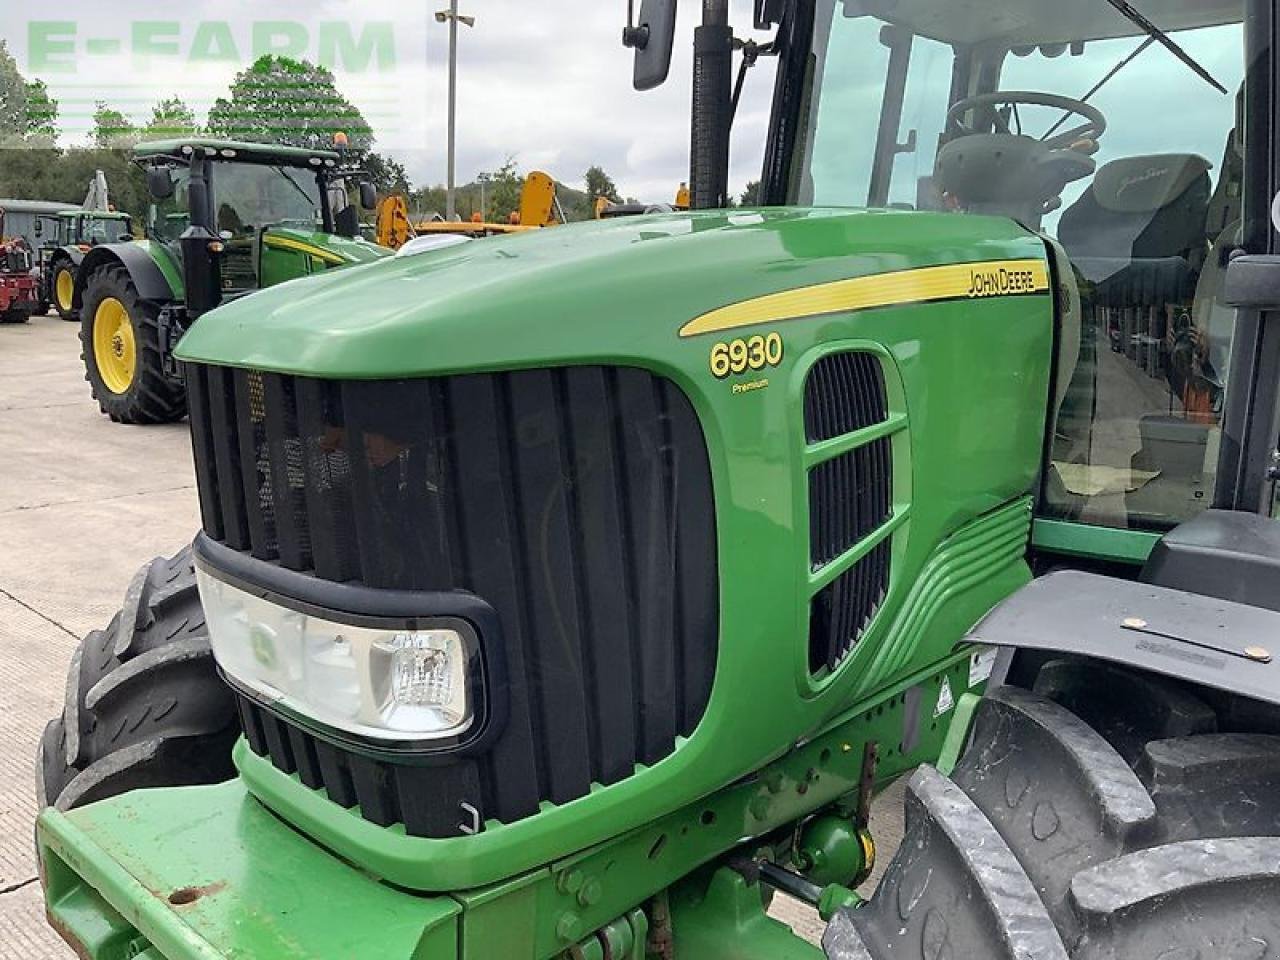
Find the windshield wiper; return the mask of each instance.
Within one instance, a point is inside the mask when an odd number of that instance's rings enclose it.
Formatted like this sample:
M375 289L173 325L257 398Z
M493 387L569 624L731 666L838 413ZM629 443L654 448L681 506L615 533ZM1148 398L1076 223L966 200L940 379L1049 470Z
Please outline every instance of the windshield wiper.
M1146 50L1156 42L1156 38L1148 36L1139 46L1110 69L1106 75L1081 97L1081 102L1088 102L1099 92L1117 75ZM1064 112L1057 122L1044 134L1040 137L1040 141L1045 141L1062 127L1073 114L1070 110Z
M312 197L280 166L273 166L273 169L282 177L301 195L305 198L313 211L315 208L315 203Z
M1225 95L1229 95L1229 91L1175 41L1162 30L1124 0L1106 0L1127 19L1145 32L1147 36L1157 41L1205 81Z

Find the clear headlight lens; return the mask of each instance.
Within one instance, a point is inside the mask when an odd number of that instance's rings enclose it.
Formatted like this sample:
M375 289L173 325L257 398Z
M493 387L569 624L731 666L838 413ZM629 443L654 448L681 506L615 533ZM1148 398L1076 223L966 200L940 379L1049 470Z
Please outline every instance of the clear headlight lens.
M300 612L255 596L214 577L197 567L197 580L215 659L223 671L233 680L272 703L333 728L371 739L401 742L437 739L462 735L475 719L468 666L471 650L461 630L442 626L427 629L377 628L347 624Z

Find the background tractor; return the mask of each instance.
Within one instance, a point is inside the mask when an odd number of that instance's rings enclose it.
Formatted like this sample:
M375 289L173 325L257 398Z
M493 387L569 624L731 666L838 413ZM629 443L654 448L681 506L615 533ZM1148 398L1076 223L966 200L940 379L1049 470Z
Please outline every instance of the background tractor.
M143 424L168 422L185 416L184 385L172 351L193 321L219 304L291 279L387 257L391 252L359 238L359 215L347 198L347 181L358 179L361 205L369 209L377 204L372 185L344 166L339 152L193 138L138 145L136 155L147 171L148 188L153 199L143 241L98 244L85 254L75 278L70 307L79 314L86 377L103 412L118 422Z
M77 272L86 254L99 244L130 242L135 238L132 218L126 212L82 209L61 212L54 216L43 216L35 221L35 233L42 241L37 253L40 279L40 300L46 313L50 303L64 320L79 321L73 302Z
M725 0L705 0L695 44L691 211L605 220L437 249L226 303L182 339L202 528L189 550L142 570L109 628L85 639L41 748L38 839L49 919L83 957L695 958L702 960L1261 957L1280 941L1280 600L1276 482L1280 474L1280 236L1269 212L1280 189L1276 5L1261 0L1052 2L1048 0L766 0L754 25L777 30L766 50L735 41ZM736 50L778 59L759 210L726 206ZM875 855L869 797L907 772L907 835L869 902L853 892ZM668 75L675 3L647 0L626 32L640 89ZM808 900L830 922L819 949L765 912L776 891Z
M6 239L4 210L0 207L0 324L26 323L38 309L38 300L36 279L33 273L34 264L31 249L22 238Z

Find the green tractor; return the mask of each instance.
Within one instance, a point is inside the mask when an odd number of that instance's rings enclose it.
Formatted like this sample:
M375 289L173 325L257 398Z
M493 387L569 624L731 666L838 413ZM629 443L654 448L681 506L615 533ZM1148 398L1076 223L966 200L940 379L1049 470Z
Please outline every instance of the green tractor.
M116 422L143 424L171 422L186 415L185 386L172 350L194 320L222 303L289 280L390 256L392 252L360 239L358 210L348 202L346 182L356 177L337 152L196 138L139 144L134 153L145 169L152 202L145 241L98 244L85 253L71 289L70 308L80 319L86 377L103 412ZM359 181L360 205L377 205L372 183Z
M134 238L133 220L128 214L117 211L68 210L52 216L41 216L35 222L35 234L43 240L38 252L40 276L40 301L44 308L41 313L47 313L50 304L65 321L79 321L79 316L73 304L76 275L86 255L98 244L131 242ZM52 235L45 237L47 223L52 229Z
M755 22L777 33L763 48L734 40L724 0L706 0L695 43L692 211L603 221L452 247L270 290L199 320L181 341L203 528L189 549L139 572L115 621L85 639L41 748L37 837L49 920L81 957L784 960L1096 960L1273 956L1280 936L1280 526L1272 518L1280 460L1280 239L1269 213L1280 185L1276 6L1262 0L1148 0L1141 14L1120 0L768 0ZM734 50L778 58L759 209L726 209ZM873 897L855 894L875 855L870 797L906 773L906 835ZM662 81L672 56L674 3L648 0L627 32L640 88ZM778 891L812 903L829 923L819 948L766 910Z

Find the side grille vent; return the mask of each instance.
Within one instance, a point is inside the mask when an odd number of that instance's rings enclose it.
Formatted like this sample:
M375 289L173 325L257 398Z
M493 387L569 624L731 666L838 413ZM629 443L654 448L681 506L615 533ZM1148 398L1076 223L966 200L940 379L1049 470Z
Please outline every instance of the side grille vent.
M809 483L811 560L814 569L818 569L840 556L887 521L892 513L892 442L890 438L881 438L817 465L811 472Z
M879 358L867 352L847 352L824 357L813 366L806 381L804 404L806 438L809 443L816 443L836 438L885 421L889 415L884 373Z
M834 669L857 645L886 597L889 575L891 541L886 539L811 600L810 621L810 671L817 674L822 668Z
M839 561L847 567L814 595L810 607L809 665L812 672L835 669L860 641L887 597L893 539L883 530L894 514L894 440L889 434L868 441L815 464L809 472L810 569L814 574ZM806 437L810 446L841 438L889 420L889 401L884 370L878 357L867 352L849 352L825 357L813 366L806 382L804 404ZM880 538L851 563L841 559L876 535Z

